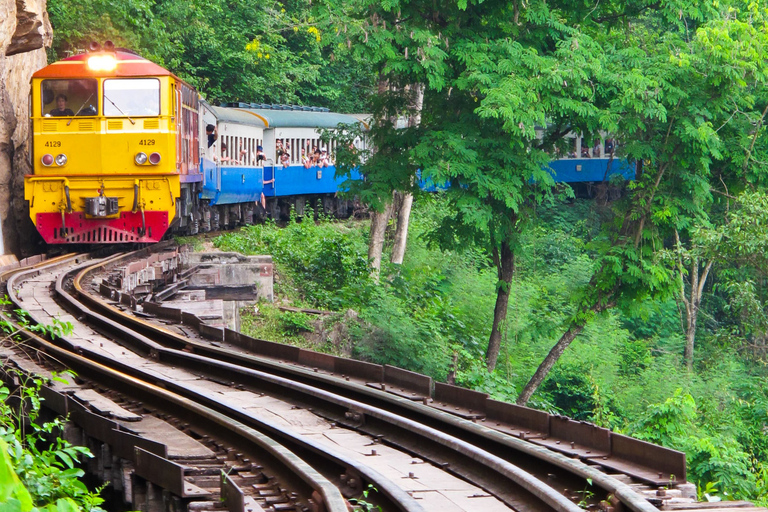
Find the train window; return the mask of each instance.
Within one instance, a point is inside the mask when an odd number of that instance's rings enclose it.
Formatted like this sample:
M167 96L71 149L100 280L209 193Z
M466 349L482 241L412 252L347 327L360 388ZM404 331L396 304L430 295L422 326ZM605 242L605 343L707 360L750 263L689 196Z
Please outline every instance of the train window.
M160 83L158 79L150 78L142 78L140 79L111 79L105 80L103 85L104 91L104 115L113 117L128 116L158 116L160 112Z
M79 79L77 80L46 80L42 81L41 108L42 115L46 117L79 116L95 116L98 112L98 85L95 79Z

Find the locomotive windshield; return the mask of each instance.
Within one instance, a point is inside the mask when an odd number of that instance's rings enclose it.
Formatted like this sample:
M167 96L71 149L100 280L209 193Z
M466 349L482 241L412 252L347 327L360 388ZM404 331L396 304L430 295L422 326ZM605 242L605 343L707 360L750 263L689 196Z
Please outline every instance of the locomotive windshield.
M42 81L41 110L44 117L92 116L97 115L98 98L97 87L97 81L93 79L79 79L75 80L46 80Z
M106 79L103 84L104 92L104 115L109 117L156 116L160 114L160 81L151 77L144 79Z

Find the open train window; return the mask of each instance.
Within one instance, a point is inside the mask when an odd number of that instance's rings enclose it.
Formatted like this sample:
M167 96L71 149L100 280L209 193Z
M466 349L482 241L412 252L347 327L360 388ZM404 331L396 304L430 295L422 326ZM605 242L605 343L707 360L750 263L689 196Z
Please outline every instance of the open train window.
M50 117L93 116L97 115L98 101L98 85L96 79L77 79L59 80L43 80L41 87L41 111L43 116Z
M158 116L160 112L160 83L158 79L152 78L142 78L140 79L111 79L105 80L103 85L104 91L104 115L111 117L129 117Z

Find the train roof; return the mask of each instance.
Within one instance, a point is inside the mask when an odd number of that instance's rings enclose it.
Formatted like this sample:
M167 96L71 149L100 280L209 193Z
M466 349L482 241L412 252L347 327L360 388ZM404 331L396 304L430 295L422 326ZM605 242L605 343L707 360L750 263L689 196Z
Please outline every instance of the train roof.
M171 76L179 78L166 69L130 51L121 49L114 51L110 51L86 53L71 56L44 67L33 74L33 78L64 78L115 77ZM87 65L90 57L113 55L117 63L115 69L107 71L94 71Z
M217 110L225 110L233 113L238 112L261 120L264 128L334 128L341 124L354 124L362 122L358 119L350 115L330 112L303 111L287 110L279 110L252 108L224 108L218 107ZM367 124L363 123L366 128Z
M266 128L267 124L262 117L246 111L238 109L218 107L210 105L206 105L214 114L219 122L223 122L247 125L262 128Z

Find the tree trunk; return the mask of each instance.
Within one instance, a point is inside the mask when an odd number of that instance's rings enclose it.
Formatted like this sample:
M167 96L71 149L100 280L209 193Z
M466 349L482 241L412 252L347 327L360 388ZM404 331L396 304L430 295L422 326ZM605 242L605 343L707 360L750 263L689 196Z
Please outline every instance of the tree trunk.
M577 324L571 326L561 337L537 369L516 400L517 405L525 405L529 400L568 346L584 328L584 324Z
M372 269L372 274L376 282L378 282L378 278L381 267L382 254L386 229L392 210L392 202L389 202L382 212L373 211L371 215L371 226L368 256Z
M688 313L687 317L686 342L684 352L684 358L688 371L693 371L694 346L698 307L696 310Z
M689 273L690 285L690 295L686 295L685 282L685 268L684 253L679 234L676 229L675 233L678 252L678 258L677 262L680 281L680 299L684 306L685 318L685 329L686 341L684 351L684 360L689 371L693 371L696 326L705 284L714 261L709 259L700 273L700 258L695 255L690 256L691 269Z
M504 328L506 319L509 299L511 292L511 285L514 272L514 254L509 244L506 241L501 244L500 250L494 247L493 255L497 267L499 282L497 288L497 297L494 312L494 317L492 330L486 355L486 361L488 372L494 372L501 346L502 330Z
M391 260L395 264L402 264L406 248L408 231L410 216L413 200L413 195L409 192L398 193L400 199L397 218L395 237ZM409 105L410 113L408 120L408 127L412 128L419 127L421 120L421 114L423 106L424 92L424 87L420 84L415 84L408 87L408 90L411 96Z
M401 199L397 216L397 220L394 244L392 251L391 261L395 264L402 264L406 248L409 224L409 220L413 201L413 195L408 192L401 195Z

